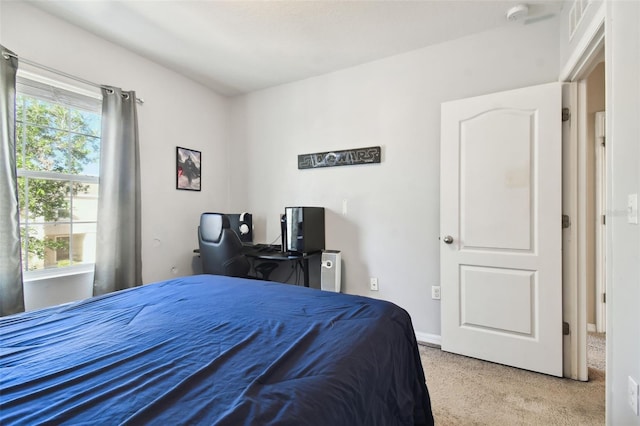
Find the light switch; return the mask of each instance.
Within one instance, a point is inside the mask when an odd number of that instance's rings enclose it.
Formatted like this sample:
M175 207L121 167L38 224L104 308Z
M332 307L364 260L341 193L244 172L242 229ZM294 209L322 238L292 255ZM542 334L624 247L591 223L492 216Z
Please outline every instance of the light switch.
M628 378L628 402L633 412L636 416L640 415L638 402L639 401L638 394L638 389L639 389L638 385L630 375Z
M633 224L638 224L638 207L637 194L629 194L628 197L627 214L628 212L628 223Z

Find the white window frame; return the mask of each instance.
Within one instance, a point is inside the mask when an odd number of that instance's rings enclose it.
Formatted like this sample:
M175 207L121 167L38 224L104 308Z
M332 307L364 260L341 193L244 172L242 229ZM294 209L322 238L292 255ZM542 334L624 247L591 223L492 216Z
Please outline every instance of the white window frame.
M29 80L46 85L58 88L77 95L95 99L98 106L102 101L102 94L98 88L86 88L64 82L27 71L22 70L18 70L17 76L19 82ZM40 269L39 270L23 271L23 277L25 281L36 281L65 276L83 274L94 270L94 263L83 263L64 267ZM55 176L61 180L72 182L93 183L99 183L99 177L91 176L59 173ZM51 173L46 172L18 169L18 177L37 178L52 179ZM70 221L71 230L69 235L73 235L73 221ZM96 112L100 112L100 108L96 108Z

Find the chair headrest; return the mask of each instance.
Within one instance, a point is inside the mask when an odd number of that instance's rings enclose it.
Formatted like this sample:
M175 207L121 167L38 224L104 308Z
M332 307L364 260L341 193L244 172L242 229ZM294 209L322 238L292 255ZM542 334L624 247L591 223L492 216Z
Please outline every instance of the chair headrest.
M214 213L202 213L200 220L200 233L204 241L208 241L216 243L220 241L223 229L230 228L229 220L224 214Z

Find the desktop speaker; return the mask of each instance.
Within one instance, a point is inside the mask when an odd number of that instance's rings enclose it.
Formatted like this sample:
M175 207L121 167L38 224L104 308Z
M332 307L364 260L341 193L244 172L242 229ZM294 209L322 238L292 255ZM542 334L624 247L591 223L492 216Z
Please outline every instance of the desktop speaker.
M341 288L341 252L336 250L325 250L322 252L321 265L321 290L327 291L340 292Z

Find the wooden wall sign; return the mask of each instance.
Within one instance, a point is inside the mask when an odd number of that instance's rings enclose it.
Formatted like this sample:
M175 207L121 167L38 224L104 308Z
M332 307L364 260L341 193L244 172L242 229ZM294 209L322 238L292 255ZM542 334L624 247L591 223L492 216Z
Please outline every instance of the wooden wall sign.
M351 149L338 151L333 151L309 154L304 154L298 155L298 169L304 169L328 167L365 164L381 163L381 148L377 146L371 147Z

